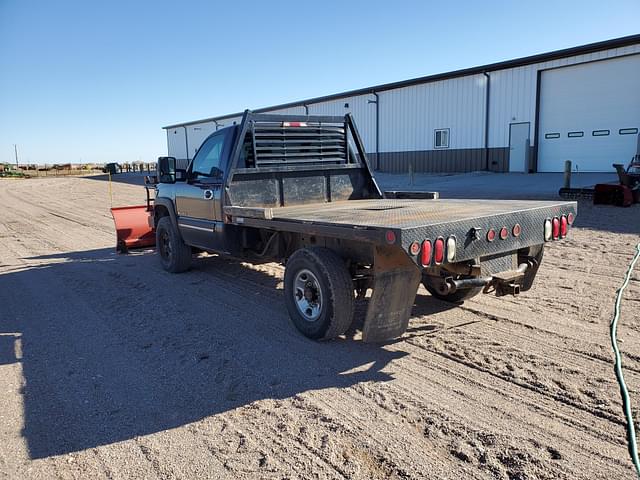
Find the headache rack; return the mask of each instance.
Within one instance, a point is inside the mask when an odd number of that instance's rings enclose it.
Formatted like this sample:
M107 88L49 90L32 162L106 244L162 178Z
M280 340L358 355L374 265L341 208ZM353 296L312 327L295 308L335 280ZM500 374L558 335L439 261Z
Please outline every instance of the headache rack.
M263 122L252 120L250 124L250 133L253 139L252 152L255 166L259 167L273 165L315 163L349 163L349 154L346 123L302 122Z
M243 139L241 157L243 161L238 167L252 167L263 168L299 165L335 165L357 163L360 152L354 138L356 134L350 116L313 116L257 114L246 111L241 134Z
M271 207L330 202L350 199L381 198L381 193L373 177L361 139L350 114L336 116L257 114L245 110L231 157L229 173L225 183L226 205L237 207Z

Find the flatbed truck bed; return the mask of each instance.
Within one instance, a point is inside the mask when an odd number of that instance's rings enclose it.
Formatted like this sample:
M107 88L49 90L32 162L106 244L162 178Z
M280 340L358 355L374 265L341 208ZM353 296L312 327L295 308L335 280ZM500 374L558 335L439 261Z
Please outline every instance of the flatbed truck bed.
M415 241L421 242L426 238L435 239L445 231L457 239L456 261L470 260L486 253L486 244L479 248L477 243L465 241L471 229L477 232L486 234L490 229L499 229L513 222L514 215L519 218L520 234L516 237L512 235L495 244L496 248L513 250L544 243L544 220L564 214L576 214L576 202L505 200L484 200L436 199L430 200L366 199L270 208L244 208L228 207L224 210L231 218L233 223L261 228L297 232L304 231L319 235L332 235L347 239L355 238L376 243L386 242L387 232L393 231L397 243L406 248Z

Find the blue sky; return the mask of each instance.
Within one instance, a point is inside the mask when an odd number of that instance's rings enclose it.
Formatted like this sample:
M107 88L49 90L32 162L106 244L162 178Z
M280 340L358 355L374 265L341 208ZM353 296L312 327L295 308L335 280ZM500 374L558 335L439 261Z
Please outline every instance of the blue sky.
M349 90L362 87L499 61L639 33L640 1L622 1L450 2L410 1L259 1L121 2L0 0L0 161L13 161L13 143L18 145L21 163L150 161L167 152L164 125Z

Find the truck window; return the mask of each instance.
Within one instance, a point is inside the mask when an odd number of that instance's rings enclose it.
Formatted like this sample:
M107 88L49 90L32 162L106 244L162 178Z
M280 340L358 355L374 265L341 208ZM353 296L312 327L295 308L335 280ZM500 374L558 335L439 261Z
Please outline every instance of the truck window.
M252 144L252 140L251 135L252 134L248 133L245 138L243 142L241 152L240 150L239 165L240 167L249 168L255 166L255 162L253 157Z
M222 153L223 151L225 135L221 134L208 138L200 148L194 158L192 166L192 176L195 178L213 178L222 177L223 173L221 166Z

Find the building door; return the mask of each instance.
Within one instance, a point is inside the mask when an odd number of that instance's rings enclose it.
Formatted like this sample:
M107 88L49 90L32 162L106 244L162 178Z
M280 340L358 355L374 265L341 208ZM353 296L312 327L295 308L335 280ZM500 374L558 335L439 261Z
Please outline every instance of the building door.
M637 135L640 129L640 55L636 55L596 61L576 65L545 70L541 74L539 113L538 152L538 172L562 172L566 160L571 160L575 171L611 172L613 163L627 163L635 153Z
M529 146L530 142L529 135L530 123L528 122L510 124L509 145L509 172L522 172L527 173L529 168L528 161Z

